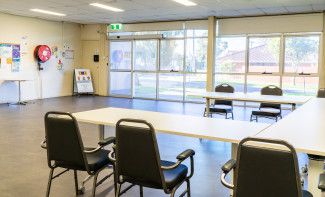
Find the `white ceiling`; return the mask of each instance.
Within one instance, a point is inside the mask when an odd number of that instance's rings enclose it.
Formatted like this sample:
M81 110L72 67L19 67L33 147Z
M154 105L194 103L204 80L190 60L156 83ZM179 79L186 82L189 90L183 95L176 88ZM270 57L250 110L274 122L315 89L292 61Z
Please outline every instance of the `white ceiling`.
M171 0L0 0L0 12L8 13L16 15L28 16L60 21L67 21L85 24L94 23L110 23L119 22L123 23L146 22L157 21L178 20L206 18L209 16L228 17L285 14L297 13L318 12L325 10L325 0L192 0L199 5L192 7L186 7ZM95 2L105 4L123 9L126 12L117 13L90 6L88 5ZM31 12L32 7L66 14L68 16L62 17L52 16Z

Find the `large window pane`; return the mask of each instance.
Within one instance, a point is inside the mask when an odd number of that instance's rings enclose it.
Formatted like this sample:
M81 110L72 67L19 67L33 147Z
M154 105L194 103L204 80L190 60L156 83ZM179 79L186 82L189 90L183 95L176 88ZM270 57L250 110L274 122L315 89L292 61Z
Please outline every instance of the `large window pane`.
M182 100L183 98L183 75L177 74L171 74L167 73L169 74L160 74L159 77L159 97L160 99L175 100Z
M279 72L279 65L280 43L280 37L251 37L249 40L249 72Z
M137 70L156 70L157 50L157 41L155 40L140 40L138 41L134 41L134 50L133 48L134 54L134 69Z
M110 75L110 94L112 95L131 96L131 73L129 72L111 72Z
M185 99L189 101L204 101L204 99L200 97L191 96L191 95L196 94L202 93L206 92L206 82L207 78L206 74L186 74L185 94Z
M119 70L130 70L131 68L131 42L129 41L125 42L111 42L110 49L110 68L114 70L114 69Z
M272 76L254 75L248 75L247 78L247 92L260 92L261 88L262 88L269 85L275 85L279 87L280 87L280 77L278 76Z
M319 42L320 36L291 36L285 38L285 72L294 73L318 73L319 49Z
M135 97L150 98L156 98L156 74L154 73L134 73L133 77L134 91L134 95Z
M193 38L191 39L187 39L186 44L186 65L185 70L188 72L206 72L207 70L207 38Z
M307 95L312 96L316 95L318 89L319 79L318 77L291 77L287 76L289 77L283 77L282 80L282 86L284 90L285 94L290 95Z
M174 71L182 70L183 66L184 52L184 40L162 40L161 42L160 55L160 70L176 70Z
M215 72L228 73L244 73L245 71L245 58L246 42L246 38L244 37L226 37L222 38L217 38L216 43L216 53Z
M238 75L220 74L216 74L215 77L215 86L225 83L226 83L234 87L236 93L237 92L244 92L245 76L243 75Z

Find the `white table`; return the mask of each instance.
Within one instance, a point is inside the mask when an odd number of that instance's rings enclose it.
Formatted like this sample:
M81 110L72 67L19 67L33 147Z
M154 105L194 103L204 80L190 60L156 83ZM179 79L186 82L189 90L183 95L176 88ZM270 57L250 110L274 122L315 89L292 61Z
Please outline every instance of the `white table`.
M228 142L237 144L244 138L248 136L253 136L270 125L269 124L261 123L253 123L249 122L220 119L213 119L202 117L156 112L131 109L115 108L109 107L111 108L107 108L75 113L73 114L76 118L78 122L90 123L93 124L100 125L100 138L104 138L104 126L110 126L115 127L115 125L121 118L141 119L145 120L153 125L156 130L163 133L178 135L182 136L198 138L219 141Z
M279 104L288 104L292 105L292 109L295 110L297 104L303 104L307 102L307 101L311 99L311 97L301 96L280 96L264 95L253 93L231 93L209 92L204 92L206 93L192 95L190 96L202 97L206 99L206 106L207 114L209 113L210 101L211 99L222 100L234 101L253 102L261 102Z
M28 103L26 102L21 100L21 83L27 81L31 81L32 79L28 77L8 76L1 76L0 78L0 82L1 81L18 82L18 101L15 103L9 103L7 104L18 105L25 105Z
M257 137L280 139L288 142L294 146L297 151L309 154L313 154L323 156L325 156L325 98L313 98L308 102L278 122L279 123L274 124L257 135ZM320 197L320 190L317 189L318 179L319 174L323 171L324 163L323 161L319 162L311 160L309 161L308 180L308 190L314 194L314 197Z

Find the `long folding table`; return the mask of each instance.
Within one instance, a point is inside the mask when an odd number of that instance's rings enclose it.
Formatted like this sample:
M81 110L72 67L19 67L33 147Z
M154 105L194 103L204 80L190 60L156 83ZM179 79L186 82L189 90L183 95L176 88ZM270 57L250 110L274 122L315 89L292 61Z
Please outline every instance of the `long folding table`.
M310 101L311 97L305 96L280 96L264 95L253 93L232 93L210 92L206 92L204 93L194 94L190 96L192 96L205 98L206 100L206 109L208 113L207 114L209 113L210 102L212 99L221 100L237 101L250 102L261 102L279 104L287 104L292 105L292 110L296 110L296 105L300 105L306 103L309 99Z
M293 145L298 152L317 155L321 156L325 156L325 98L314 98L281 120L277 123L272 125L256 135L257 137L279 139L284 140L288 142ZM309 160L308 171L308 190L316 197L320 197L321 195L320 191L317 187L319 174L324 171L324 161Z
M99 137L104 138L105 126L114 127L118 120L124 118L143 119L151 123L155 127L156 131L164 133L210 140L228 142L232 144L232 158L236 158L238 143L243 139L250 136L278 139L287 141L293 145L298 152L325 156L325 99L314 98L309 101L310 97L304 97L307 99L286 100L282 99L281 103L298 103L304 105L293 112L277 123L272 125L260 123L220 119L216 119L183 115L146 111L132 109L112 108L107 108L75 113L73 114L79 122L88 123L99 125ZM314 161L310 161L309 166L308 187L315 197L320 197L320 192L317 188L317 182L318 176L323 169L324 162Z

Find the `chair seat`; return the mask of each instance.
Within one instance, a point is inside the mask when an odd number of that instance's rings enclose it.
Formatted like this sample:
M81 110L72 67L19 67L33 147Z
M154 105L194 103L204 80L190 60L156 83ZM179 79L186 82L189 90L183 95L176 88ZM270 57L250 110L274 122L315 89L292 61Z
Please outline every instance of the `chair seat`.
M100 149L100 150L94 153L86 153L86 157L87 157L88 164L90 171L96 171L110 164L111 164L111 162L108 157L108 153L109 155L110 151L104 149ZM91 150L91 148L84 148L87 150Z
M232 106L226 105L214 105L209 108L210 113L231 113L232 111Z
M302 191L303 195L301 196L306 197L313 197L313 195L309 192L305 190Z
M187 175L188 171L188 169L186 165L180 164L176 169L170 170L163 170L163 172L165 179L166 185L169 190L171 190L178 184L184 181ZM173 162L161 160L161 165L166 166L170 166L176 164Z
M261 109L254 111L252 111L252 115L259 116L265 116L276 117L281 115L281 111L279 109L269 108L261 108Z

